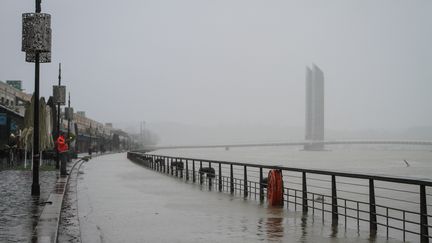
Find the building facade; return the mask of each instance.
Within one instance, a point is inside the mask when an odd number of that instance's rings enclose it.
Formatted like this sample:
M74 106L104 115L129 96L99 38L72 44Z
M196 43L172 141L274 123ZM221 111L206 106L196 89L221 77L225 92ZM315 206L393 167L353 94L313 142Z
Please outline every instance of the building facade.
M14 81L10 81L4 82L0 81L0 105L2 105L9 108L10 109L15 111L22 115L24 115L24 103L26 102L30 102L31 98L31 94L24 93L20 88L21 86L21 81L17 80L12 80Z

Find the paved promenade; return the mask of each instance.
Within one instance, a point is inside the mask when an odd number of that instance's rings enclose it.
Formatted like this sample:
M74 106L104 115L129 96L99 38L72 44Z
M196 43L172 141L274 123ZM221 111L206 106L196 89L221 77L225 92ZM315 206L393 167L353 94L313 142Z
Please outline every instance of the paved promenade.
M4 171L0 171L0 242L31 242L33 232L35 229L39 217L45 206L44 202L46 202L50 195L50 193L54 188L57 177L57 173L54 171L40 171L40 180L41 196L31 196L32 172L25 170L6 170Z
M240 197L234 197L228 194L208 191L198 185L190 184L181 181L147 169L133 163L126 159L126 154L115 154L95 158L84 164L78 183L78 208L82 242L259 242L263 241L278 242L388 242L381 238L370 240L367 233L358 234L356 230L332 229L328 222L324 226L319 218L314 220L311 216L303 218L300 212L289 212L285 209L268 208L253 200L244 200Z

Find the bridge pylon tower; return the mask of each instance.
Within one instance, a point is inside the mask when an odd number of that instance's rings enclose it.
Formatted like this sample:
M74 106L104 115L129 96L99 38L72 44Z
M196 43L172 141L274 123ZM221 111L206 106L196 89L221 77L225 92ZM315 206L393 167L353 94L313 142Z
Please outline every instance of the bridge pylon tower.
M311 142L304 145L304 150L315 151L324 150L324 144L321 142L324 141L324 74L322 70L317 66L313 64L312 68L306 66L306 92L305 127L305 140Z

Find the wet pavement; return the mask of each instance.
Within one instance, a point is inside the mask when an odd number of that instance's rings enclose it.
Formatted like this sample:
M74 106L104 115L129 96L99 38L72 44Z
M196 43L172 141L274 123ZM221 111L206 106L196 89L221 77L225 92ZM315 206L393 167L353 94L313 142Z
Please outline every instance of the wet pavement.
M283 208L269 208L254 200L245 200L240 197L218 192L207 191L205 187L185 182L147 169L133 163L126 159L126 154L115 154L96 158L83 165L81 169L85 173L80 176L78 183L78 209L82 242L89 242L259 242L263 241L268 242L397 242L380 238L368 239L368 235L365 231L360 234L355 230L346 230L342 227L332 229L329 223L323 224L321 220L308 216L303 217L301 212L291 212Z
M41 195L38 197L31 196L32 172L30 171L4 170L6 171L0 171L0 242L29 242L32 238L32 233L36 226L39 217L44 207L44 203L48 198L50 193L54 188L57 177L57 173L54 171L40 171L40 181Z
M58 235L58 242L78 243L81 242L79 224L78 213L77 190L77 181L80 175L80 168L81 162L77 162L77 165L72 168L72 163L68 163L69 179L68 184L66 188L66 192L64 195L63 204L61 210L61 215L59 220Z

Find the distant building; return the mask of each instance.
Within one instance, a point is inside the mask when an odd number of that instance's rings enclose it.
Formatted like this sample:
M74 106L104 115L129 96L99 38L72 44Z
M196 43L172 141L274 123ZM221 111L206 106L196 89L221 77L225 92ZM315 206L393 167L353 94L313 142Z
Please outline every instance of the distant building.
M85 111L77 111L77 114L83 117L86 117Z
M323 144L317 144L313 142L324 141L324 75L321 69L320 69L314 64L312 68L306 67L306 99L305 130L305 140L311 141L311 144L305 146L305 150L321 150L324 148Z
M9 81L7 83L0 81L0 105L2 105L17 112L22 115L24 115L24 103L26 102L30 102L31 98L31 95L23 92L18 84L18 83L22 81L14 80L16 81ZM12 83L12 85L8 83L13 82Z
M7 80L6 83L11 86L20 91L23 91L22 86L22 81L20 80Z

